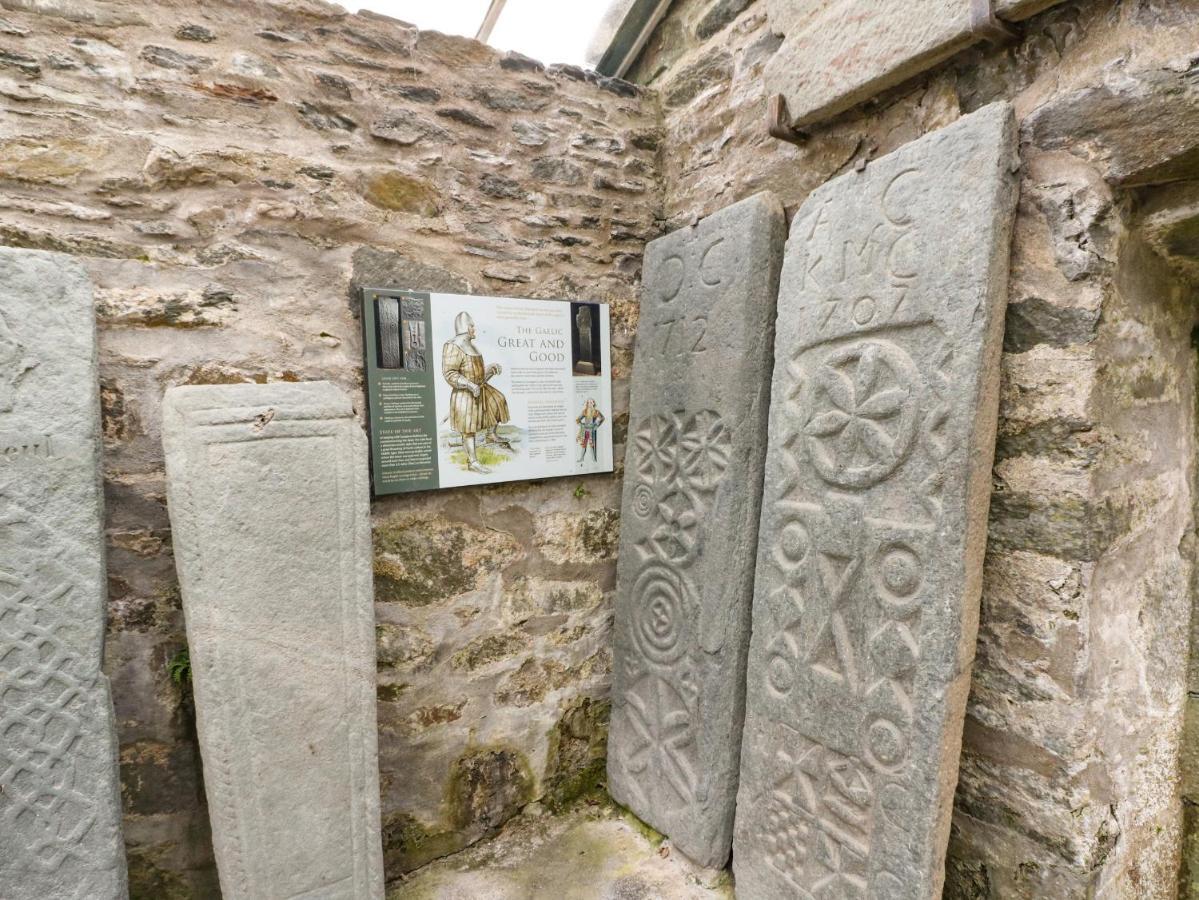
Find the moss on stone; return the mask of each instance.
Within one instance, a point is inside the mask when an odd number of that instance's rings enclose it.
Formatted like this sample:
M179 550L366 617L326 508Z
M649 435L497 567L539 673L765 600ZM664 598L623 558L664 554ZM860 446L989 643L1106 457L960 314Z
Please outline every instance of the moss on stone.
M473 641L451 657L451 667L464 671L473 671L490 664L516 655L528 646L529 639L525 635L516 633L486 635Z
M393 602L412 607L421 607L445 600L474 589L480 576L506 565L518 555L519 547L511 536L501 532L484 532L463 524L444 520L404 516L393 516L375 526L373 533L376 600L380 602Z
M465 846L467 842L463 836L451 830L436 830L423 825L413 817L405 813L397 813L385 818L382 830L385 866L388 871L409 872L431 861L455 852Z
M580 537L583 547L591 554L600 559L615 559L619 538L619 513L613 509L605 507L588 513L583 520Z
M471 750L457 759L451 768L448 796L452 824L457 828L474 834L473 840L493 832L534 798L534 781L527 759L517 750L502 745Z
M543 802L556 813L583 795L599 791L604 782L606 767L606 750L611 703L581 696L568 705L550 733L544 782Z
M424 217L433 217L439 215L438 192L427 182L395 171L373 177L367 182L364 194L366 200L379 208L405 212Z
M162 864L162 858L171 848L166 845L144 845L127 847L126 854L130 900L190 900L194 895L191 887L181 873L167 869Z

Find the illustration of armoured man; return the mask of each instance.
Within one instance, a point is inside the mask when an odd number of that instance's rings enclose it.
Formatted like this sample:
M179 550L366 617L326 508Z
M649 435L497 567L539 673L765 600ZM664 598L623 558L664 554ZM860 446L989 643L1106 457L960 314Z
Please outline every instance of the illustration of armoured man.
M488 473L488 470L477 461L476 434L487 432L487 439L511 450L511 445L498 435L498 424L509 422L509 412L505 394L486 382L503 371L498 364L485 365L481 353L474 343L476 329L471 315L461 311L455 318L455 339L444 344L442 355L442 374L452 389L449 414L450 427L461 435L469 471Z

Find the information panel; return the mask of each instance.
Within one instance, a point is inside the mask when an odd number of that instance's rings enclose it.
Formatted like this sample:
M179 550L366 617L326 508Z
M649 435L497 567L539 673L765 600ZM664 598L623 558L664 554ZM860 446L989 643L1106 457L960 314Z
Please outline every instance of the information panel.
M365 368L369 408L372 484L375 495L613 471L609 323L607 304L442 294L384 288L362 289Z

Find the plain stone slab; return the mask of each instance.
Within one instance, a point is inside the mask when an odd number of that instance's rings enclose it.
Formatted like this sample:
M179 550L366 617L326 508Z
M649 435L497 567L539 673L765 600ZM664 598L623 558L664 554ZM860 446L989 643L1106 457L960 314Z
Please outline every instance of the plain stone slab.
M163 426L170 517L190 649L198 729L221 889L226 900L262 900L319 897L323 900L360 900L383 897L375 693L375 654L366 440L345 394L328 382L175 387L165 393Z
M994 7L995 15L1005 20L1012 21L1018 21L1026 19L1059 3L1063 0L994 0Z
M730 850L744 700L744 678L766 430L775 307L785 222L779 200L764 192L648 244L632 388L622 511L615 628L613 704L608 747L608 778L611 795L669 838L679 850L701 865L723 866Z
M733 858L739 899L787 897L922 900L939 897L976 634L994 445L1010 239L1017 190L1014 116L1008 104L993 104L813 192L792 221L781 283L768 450L748 667L747 708Z
M785 38L782 45L766 64L763 75L768 94L783 94L794 125L802 126L830 118L936 65L978 40L971 0L768 0L767 9L771 30Z
M80 265L68 256L0 247L0 896L8 900L123 898L127 896L116 739L108 679L101 671L107 598L100 471L100 402L92 286Z

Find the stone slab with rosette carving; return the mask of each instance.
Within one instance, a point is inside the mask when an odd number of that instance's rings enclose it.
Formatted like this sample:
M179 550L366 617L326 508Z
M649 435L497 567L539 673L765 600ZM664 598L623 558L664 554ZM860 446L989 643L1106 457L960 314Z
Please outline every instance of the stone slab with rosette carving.
M615 629L613 706L608 749L609 789L614 797L671 839L676 848L706 866L724 865L730 848L744 697L744 674L765 436L776 293L785 225L782 207L772 194L759 194L648 244L634 369L622 512Z
M222 895L228 900L319 897L325 900L380 900L383 896L375 694L375 654L366 440L347 397L329 382L179 387L166 391L163 426L170 517L190 649L198 730Z
M57 254L0 247L0 896L8 900L111 900L127 897L115 728L108 680L101 671L107 599L100 472L100 405L92 289L84 270L73 258Z
M747 707L734 847L737 895L745 900L841 897L917 900L939 897L976 632L994 445L1010 239L1017 190L1015 126L1010 106L995 103L814 191L792 221L780 289L778 329L747 682Z

